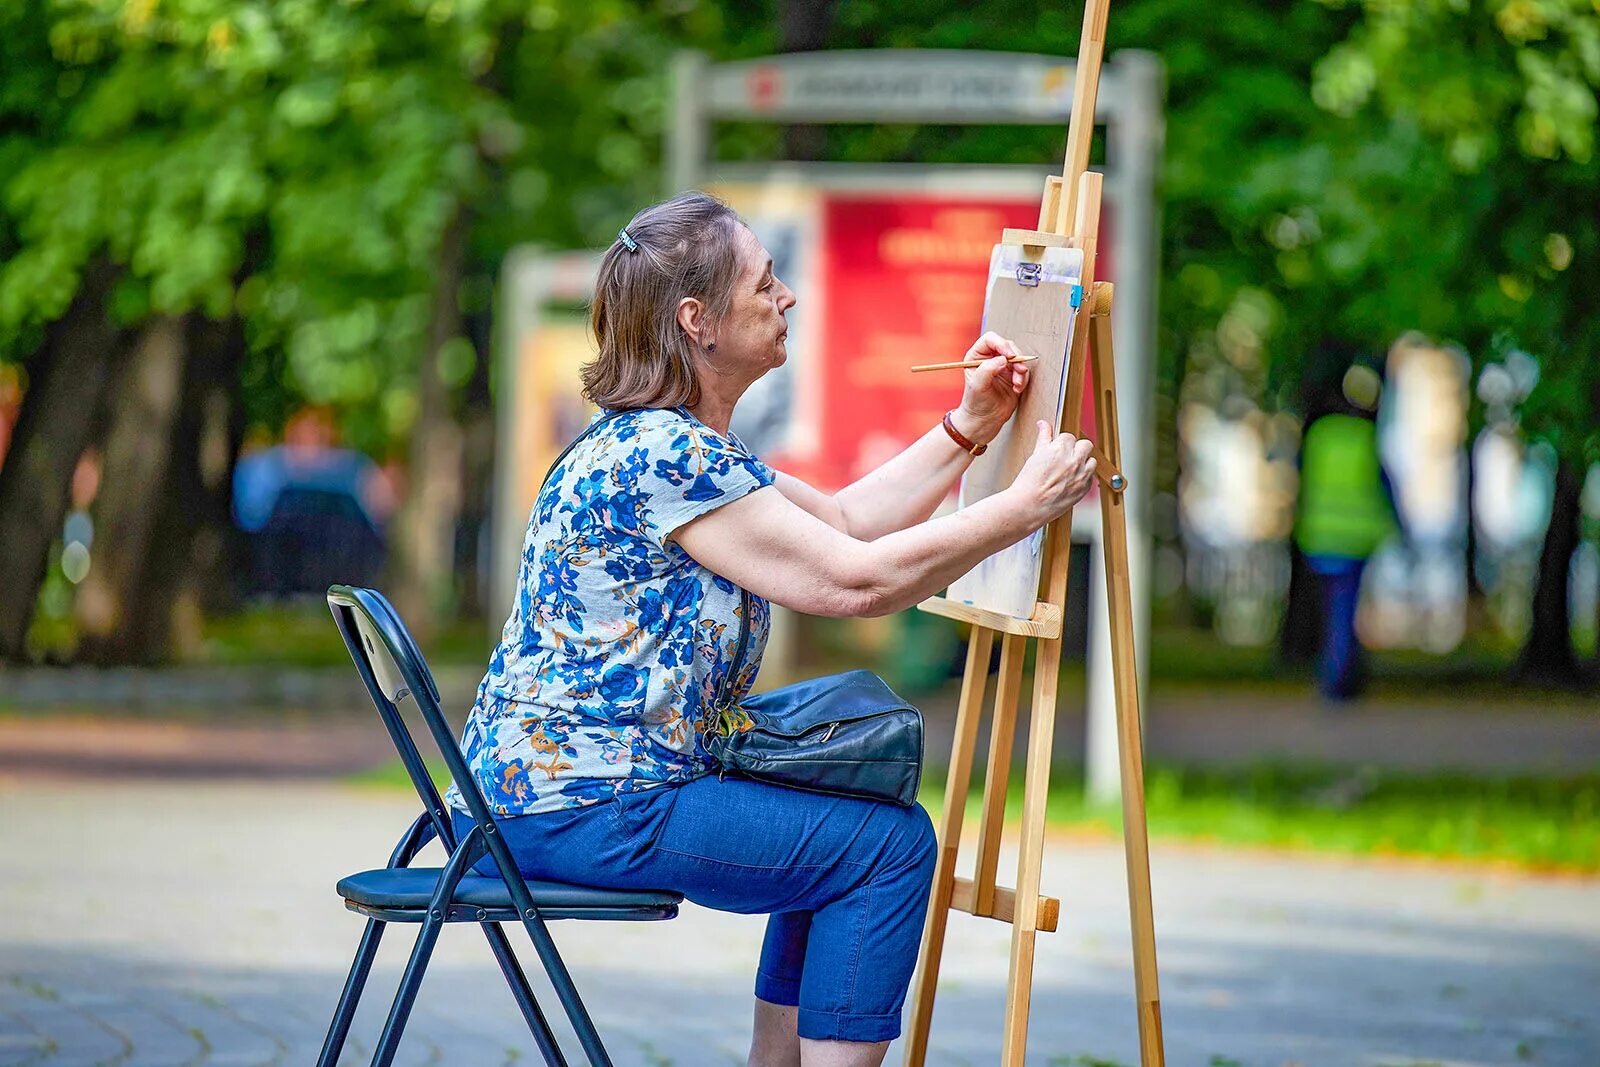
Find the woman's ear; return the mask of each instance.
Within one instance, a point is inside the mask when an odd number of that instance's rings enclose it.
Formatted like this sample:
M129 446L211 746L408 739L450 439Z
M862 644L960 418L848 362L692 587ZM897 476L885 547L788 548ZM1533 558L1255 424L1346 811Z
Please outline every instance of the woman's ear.
M676 321L694 346L701 347L702 337L707 325L706 307L702 301L693 297L684 297L679 302L676 312Z

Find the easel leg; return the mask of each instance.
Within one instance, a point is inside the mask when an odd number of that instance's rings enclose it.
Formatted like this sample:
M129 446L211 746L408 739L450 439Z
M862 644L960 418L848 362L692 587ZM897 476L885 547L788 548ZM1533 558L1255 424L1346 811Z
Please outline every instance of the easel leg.
M1036 936L1039 914L1039 890L1042 865L1043 839L1062 645L1060 637L1038 641L1020 838L1006 1012L1003 1028L1001 1063L1006 1067L1022 1067L1026 1050Z
M974 884L975 892L973 915L993 915L999 852L1003 830L1018 702L1027 638L1007 633L1002 638L1001 658L992 718Z
M1101 492L1102 535L1119 746L1123 818L1142 1067L1161 1067L1164 1063L1144 793L1141 723L1128 564L1125 500L1120 493ZM1103 452L1120 467L1120 443L1117 430L1111 324L1107 316L1093 318L1091 346L1096 415Z
M956 861L978 730L982 712L995 631L975 626L972 631L957 715L955 735L938 838L939 848L917 974L912 987L911 1015L907 1032L906 1067L922 1067L925 1060L944 940L954 886Z
M1006 1008L1003 1026L1001 1064L1005 1067L1022 1067L1027 1043L1036 935L1039 925L1043 840L1063 642L1060 637L1037 641L1020 837ZM1078 434L1087 364L1085 352L1089 339L1087 316L1080 316L1074 327L1065 385L1063 429ZM1051 526L1044 557L1042 590L1049 603L1064 604L1070 569L1070 522L1059 522ZM1085 172L1076 233L1085 235L1090 249L1098 220L1100 176Z

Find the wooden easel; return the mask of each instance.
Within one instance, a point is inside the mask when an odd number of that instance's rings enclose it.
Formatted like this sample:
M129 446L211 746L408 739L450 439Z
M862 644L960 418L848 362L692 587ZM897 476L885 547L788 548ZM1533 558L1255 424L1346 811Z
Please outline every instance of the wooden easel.
M1070 545L1070 514L1046 528L1038 600L1026 619L939 597L919 605L924 610L973 624L939 831L940 847L912 1002L905 1064L920 1067L925 1060L948 915L952 908L1013 925L1000 1062L1007 1067L1022 1067L1026 1047L1036 933L1058 928L1060 901L1039 894L1045 812L1062 650L1062 628ZM1082 304L1072 325L1059 429L1079 434L1086 372L1091 360L1098 436L1097 466L1119 745L1124 834L1142 1067L1164 1065L1144 801L1142 745L1125 520L1110 321L1112 285L1093 281L1102 178L1087 169L1109 0L1087 0L1063 175L1048 179L1036 231L1004 230L1002 244L1023 246L1027 258L1041 258L1048 247L1082 249ZM998 886L996 877L1024 656L1029 639L1037 642L1016 888ZM974 878L956 877L956 861L992 650L998 634L1001 648ZM989 328L1006 334L991 305Z

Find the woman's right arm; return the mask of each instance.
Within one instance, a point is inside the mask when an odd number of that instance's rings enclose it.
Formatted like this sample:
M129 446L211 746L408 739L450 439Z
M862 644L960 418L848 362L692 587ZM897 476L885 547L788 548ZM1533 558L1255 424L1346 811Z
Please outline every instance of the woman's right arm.
M683 525L672 536L691 557L714 572L775 603L809 614L844 617L885 615L911 606L943 589L989 555L1019 541L1066 512L1089 491L1095 469L1089 442L1064 434L1053 436L1042 421L1035 450L1011 487L963 509L869 541L857 540L789 501L774 486L765 487Z

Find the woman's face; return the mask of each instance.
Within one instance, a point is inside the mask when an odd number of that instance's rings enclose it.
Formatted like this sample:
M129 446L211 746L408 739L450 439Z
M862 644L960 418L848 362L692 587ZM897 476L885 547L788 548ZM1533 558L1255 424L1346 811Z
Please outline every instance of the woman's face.
M761 243L747 227L739 226L736 231L739 273L726 316L711 332L709 339L717 345L709 357L712 364L725 371L746 372L752 380L785 362L787 329L785 314L797 302L794 293L773 274L771 257Z

